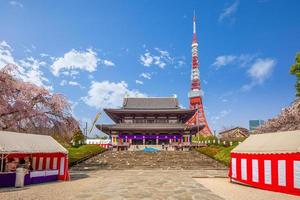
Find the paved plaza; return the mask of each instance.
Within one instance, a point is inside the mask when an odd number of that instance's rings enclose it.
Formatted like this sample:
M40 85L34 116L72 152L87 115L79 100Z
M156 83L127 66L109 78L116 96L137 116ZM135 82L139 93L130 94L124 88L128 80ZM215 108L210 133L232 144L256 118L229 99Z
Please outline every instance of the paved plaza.
M59 182L47 184L32 185L21 189L1 189L0 199L47 199L51 200L58 199L99 199L104 200L109 199L113 200L130 199L134 200L139 199L171 199L190 199L219 200L223 199L214 194L208 189L194 180L193 181L193 176L201 177L209 175L213 176L214 175L222 176L226 175L226 171L220 170L197 171L167 170L99 170L95 172L73 172L73 180L69 182Z
M236 200L245 199L249 200L269 199L297 199L293 196L287 195L255 189L230 183L227 177L228 173L228 169L221 164L203 155L196 152L162 152L158 153L128 152L106 152L76 166L71 169L71 181L67 182L56 182L44 184L31 185L21 189L11 188L4 188L0 189L0 199L30 199L38 200L42 199L51 200L62 199L66 200L71 199L123 200L150 199L160 200L167 199L171 200L176 199L191 200L195 199L200 200ZM260 195L260 199L253 196L254 192Z

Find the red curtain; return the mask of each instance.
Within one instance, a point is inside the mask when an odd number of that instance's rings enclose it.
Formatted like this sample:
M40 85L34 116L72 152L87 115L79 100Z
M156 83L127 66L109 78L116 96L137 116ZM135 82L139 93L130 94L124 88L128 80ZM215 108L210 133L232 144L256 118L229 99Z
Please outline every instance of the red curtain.
M267 190L291 194L298 195L300 196L300 188L295 188L294 183L294 161L300 161L300 153L295 153L273 154L258 154L236 153L231 153L231 158L236 158L236 171L237 177L235 178L232 177L232 166L230 166L229 176L232 180L249 185L255 187ZM285 164L286 168L285 172L286 176L285 178L286 182L286 186L280 186L278 183L279 178L278 177L278 160L285 160ZM265 184L265 174L264 161L269 159L271 162L271 184ZM253 173L252 168L252 160L257 158L258 162L258 182L253 182L252 177ZM242 180L241 175L241 159L247 159L247 180Z

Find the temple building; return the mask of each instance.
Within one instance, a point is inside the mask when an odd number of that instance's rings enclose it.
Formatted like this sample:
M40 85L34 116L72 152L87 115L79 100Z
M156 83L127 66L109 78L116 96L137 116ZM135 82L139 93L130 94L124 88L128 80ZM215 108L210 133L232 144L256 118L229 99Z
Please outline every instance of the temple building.
M191 85L188 97L189 97L189 109L183 109L179 107L178 99L175 97L150 97L136 98L125 97L122 108L116 109L103 109L106 113L116 124L102 125L97 125L98 129L107 134L111 137L113 147L128 149L133 146L148 145L154 145L158 146L164 144L172 147L172 149L185 148L189 148L195 144L191 144L192 136L197 134L198 135L211 136L212 134L205 116L203 101L203 93L201 85L199 69L198 44L196 34L196 18L194 14L193 23L192 56L191 77Z
M191 117L195 115L196 110L180 108L177 97L170 97L125 97L123 101L123 106L120 108L110 108L104 109L105 112L116 124L107 124L97 125L97 128L107 134L111 137L113 147L118 148L123 148L127 149L131 146L142 145L160 145L164 144L173 147L175 150L180 144L180 147L189 146L193 135L200 131L204 126L200 124L196 125L187 125L186 123Z

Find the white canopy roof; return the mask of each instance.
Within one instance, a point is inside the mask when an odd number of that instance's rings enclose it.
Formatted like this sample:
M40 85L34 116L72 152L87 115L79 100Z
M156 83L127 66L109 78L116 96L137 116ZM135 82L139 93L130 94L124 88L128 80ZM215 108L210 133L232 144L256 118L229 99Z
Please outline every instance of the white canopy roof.
M252 135L243 142L236 147L230 152L239 153L255 153L259 154L268 153L291 153L300 152L300 130L299 130L294 131L278 132Z
M5 153L3 154L10 153L54 153L58 152L67 154L68 152L67 150L54 139L50 136L44 135L30 134L24 133L20 133L4 131L0 131L0 153Z

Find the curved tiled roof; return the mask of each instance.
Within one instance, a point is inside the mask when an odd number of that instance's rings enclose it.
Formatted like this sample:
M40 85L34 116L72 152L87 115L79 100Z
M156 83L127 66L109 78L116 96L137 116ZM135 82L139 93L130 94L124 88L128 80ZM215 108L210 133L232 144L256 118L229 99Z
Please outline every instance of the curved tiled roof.
M123 109L145 109L149 110L154 109L179 109L178 101L176 97L137 97L131 98L133 97L127 97L129 98L124 98L123 105Z

